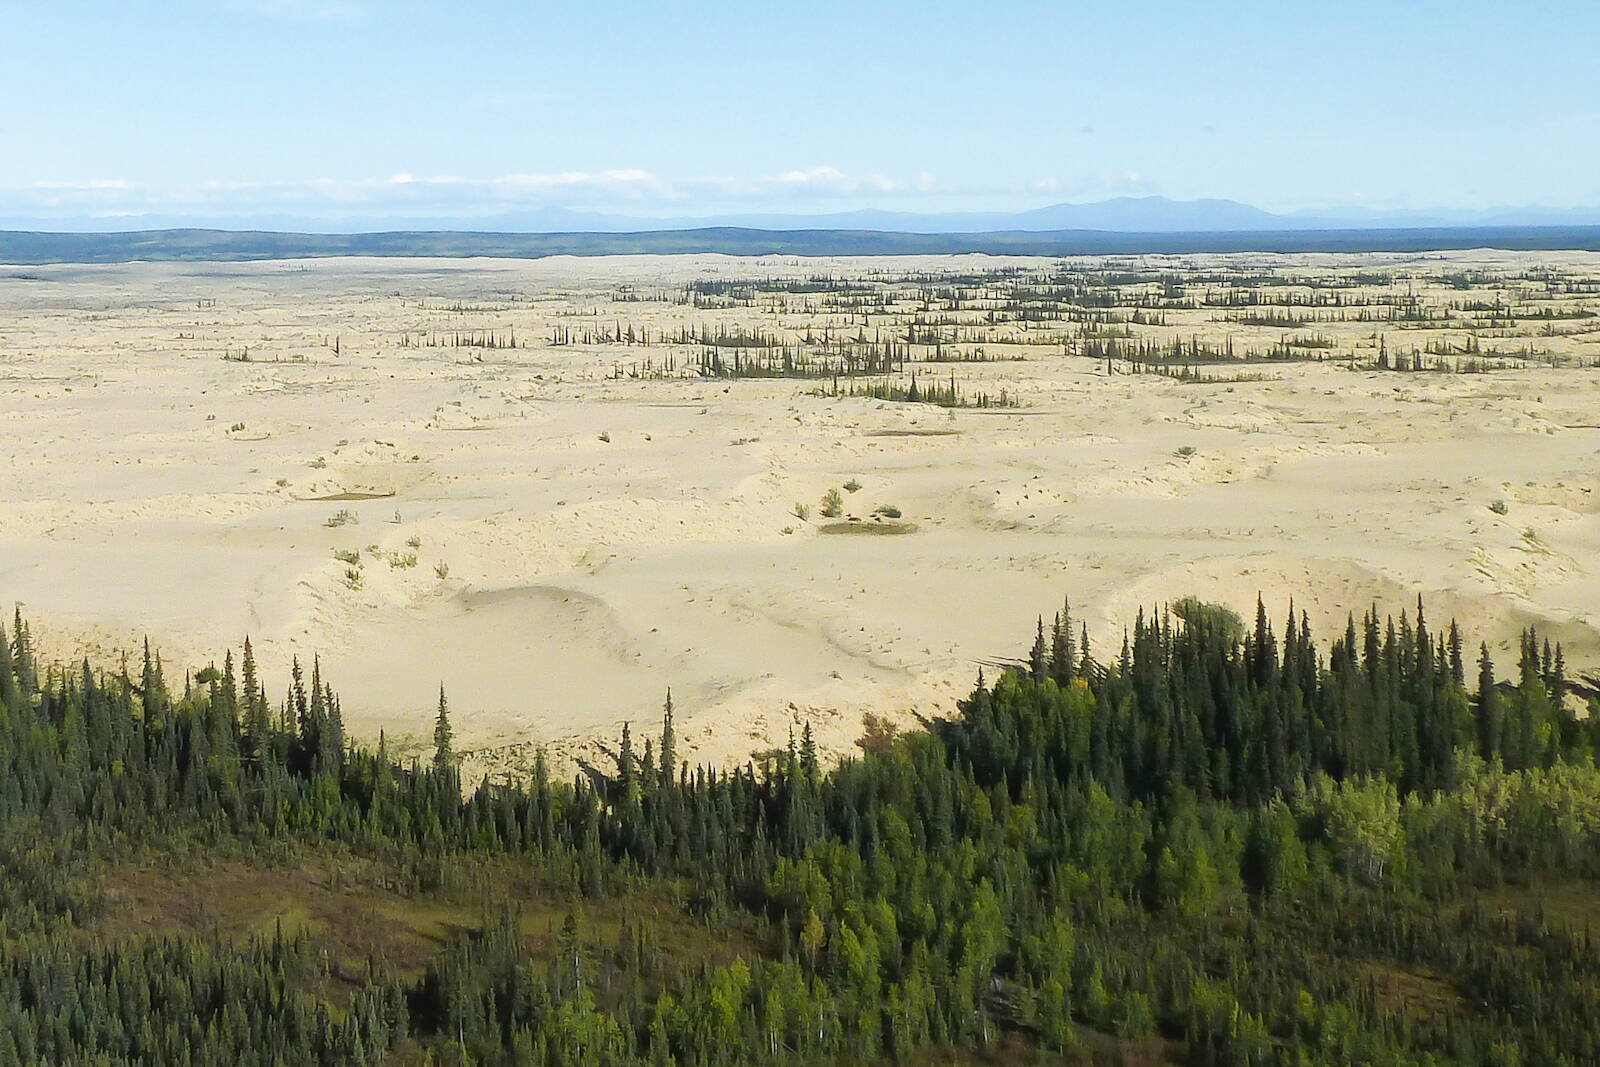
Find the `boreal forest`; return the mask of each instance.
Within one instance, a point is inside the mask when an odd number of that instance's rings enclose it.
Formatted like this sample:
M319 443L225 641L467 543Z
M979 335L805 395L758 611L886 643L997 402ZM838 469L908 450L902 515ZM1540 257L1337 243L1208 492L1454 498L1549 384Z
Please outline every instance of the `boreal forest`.
M401 758L346 736L341 700L313 661L274 683L261 675L250 644L178 679L150 647L121 665L43 662L20 614L0 640L0 1064L506 1064L1357 1064L1572 1065L1600 1063L1600 957L1591 920L1600 913L1600 723L1593 694L1552 645L1530 630L1505 662L1418 603L1395 618L1358 608L1340 633L1314 634L1304 614L1259 611L1254 620L1189 599L1142 614L1123 636L1090 635L1065 608L1019 642L1016 661L982 674L959 707L925 709L922 728L898 731L873 719L851 758L824 760L802 721L788 746L733 768L691 765L679 752L670 697L568 781L539 762L529 774L462 783L446 693L417 695L436 715L431 754Z

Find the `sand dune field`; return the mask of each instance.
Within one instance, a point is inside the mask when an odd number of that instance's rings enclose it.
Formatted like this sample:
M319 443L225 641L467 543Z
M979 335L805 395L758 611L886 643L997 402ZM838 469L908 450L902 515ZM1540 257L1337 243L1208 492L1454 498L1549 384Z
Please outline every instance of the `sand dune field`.
M679 290L705 280L899 277L1050 268L1050 262L980 257L832 260L698 256L510 261L378 260L0 268L0 602L19 601L49 651L111 657L146 634L165 651L169 680L251 637L279 693L290 657L318 655L356 734L422 741L442 682L477 768L518 768L539 744L568 757L631 721L652 731L670 683L686 750L724 762L782 742L792 724L810 720L830 750L847 750L867 712L902 721L947 709L981 665L1026 648L1032 619L1070 596L1097 649L1110 653L1135 610L1191 593L1252 610L1258 592L1279 620L1292 600L1325 636L1353 605L1398 612L1423 594L1434 620L1453 616L1489 636L1505 670L1518 628L1535 623L1563 642L1575 668L1600 667L1600 336L1580 317L1480 331L1535 354L1479 373L1373 370L1374 352L1423 344L1402 326L1339 319L1300 327L1327 337L1327 359L1254 363L1212 383L1125 372L1082 353L1080 328L1056 324L1062 343L989 344L1004 360L930 365L919 374L1014 398L1020 407L972 408L817 395L830 383L792 378L717 378L681 373L698 346L663 338L691 326L894 335L894 316L860 319L820 307L684 303ZM1600 277L1600 255L1475 253L1418 256L1142 257L1137 264L1183 275L1388 273L1365 286L1450 300L1530 299L1530 276ZM1265 346L1286 332L1201 310L1173 310L1135 335ZM837 521L820 516L822 495L849 482ZM644 343L607 340L610 329L642 329ZM1571 308L1600 304L1578 284Z

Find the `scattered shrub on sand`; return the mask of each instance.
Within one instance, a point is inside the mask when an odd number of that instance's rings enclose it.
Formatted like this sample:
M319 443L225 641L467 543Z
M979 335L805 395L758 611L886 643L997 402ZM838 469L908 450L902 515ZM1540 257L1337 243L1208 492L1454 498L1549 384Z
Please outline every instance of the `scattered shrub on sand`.
M874 514L880 516L891 519L898 519L902 517L902 512L900 508L891 504L881 504L874 509Z
M852 478L845 483L843 487L847 492L854 493L863 487L856 478Z
M355 549L336 549L334 553L335 558L344 563L352 565L359 565L361 561L361 555L359 550Z
M797 502L793 507L792 512L796 517L802 521L808 521L810 516L810 506L801 502Z
M893 749L898 731L894 724L871 712L864 714L862 721L863 734L854 743L865 752L881 756L889 752Z
M820 513L824 518L836 518L842 514L843 504L842 496L837 488L831 488L822 496L822 505Z
M1495 514L1503 516L1508 513L1509 507L1506 501L1502 500L1497 500L1489 504L1489 510Z
M358 516L349 509L340 509L327 519L324 525L330 528L336 528L348 525L353 525L359 522Z

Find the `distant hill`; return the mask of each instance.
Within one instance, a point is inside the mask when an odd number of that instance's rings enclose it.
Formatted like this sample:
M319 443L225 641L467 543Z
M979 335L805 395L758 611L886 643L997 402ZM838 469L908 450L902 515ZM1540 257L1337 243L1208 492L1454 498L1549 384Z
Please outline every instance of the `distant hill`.
M1045 233L1072 230L1159 233L1280 229L1292 224L1305 229L1303 224L1235 201L1215 200L1176 201L1160 197L1124 198L1082 204L1064 203L1018 213L980 212L926 214L868 210L822 215L751 214L721 217L649 220L610 216L599 219L596 229L663 229L704 228L727 225L761 229L842 229L908 233L988 233L1020 231Z
M626 254L718 253L732 254L855 255L983 253L1001 255L1153 254L1157 253L1422 251L1488 247L1516 250L1600 249L1600 226L1552 226L1544 227L1402 228L1355 230L1249 230L1217 232L1120 232L1085 230L913 233L864 230L777 230L731 227L636 232L520 233L426 231L338 234L182 229L111 233L64 233L0 230L0 263L19 265L58 263L107 263L139 260L234 261L348 256L536 258L559 255L588 256Z

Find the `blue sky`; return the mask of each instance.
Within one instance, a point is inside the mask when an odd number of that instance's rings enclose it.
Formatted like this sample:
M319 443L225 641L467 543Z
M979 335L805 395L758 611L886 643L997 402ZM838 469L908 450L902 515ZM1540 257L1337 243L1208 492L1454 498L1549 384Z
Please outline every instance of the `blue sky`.
M557 206L638 214L850 210L1009 210L1122 195L1232 198L1271 208L1565 206L1600 204L1600 3L1383 2L1057 3L536 3L405 0L168 0L149 3L6 0L0 79L0 217L132 214L476 215Z

